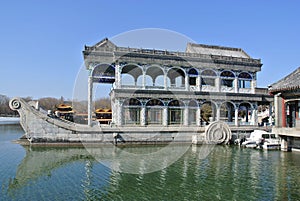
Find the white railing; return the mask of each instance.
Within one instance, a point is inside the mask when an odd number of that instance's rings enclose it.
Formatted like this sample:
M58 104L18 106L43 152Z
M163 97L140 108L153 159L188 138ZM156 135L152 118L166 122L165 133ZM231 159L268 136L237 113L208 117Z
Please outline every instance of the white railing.
M239 88L239 93L252 93L252 89L250 88Z
M202 85L201 90L202 91L214 92L218 92L217 87L209 85Z
M234 92L234 87L221 86L221 92Z
M143 54L160 55L174 56L181 57L191 57L196 58L194 57L212 60L222 60L227 61L242 62L254 64L260 64L262 60L258 59L247 58L235 57L227 56L215 55L211 55L196 53L179 52L150 49L141 49L137 48L121 47L110 48L104 47L106 48L92 47L85 47L85 51L89 51L91 52L95 51L102 52L114 52L135 53Z

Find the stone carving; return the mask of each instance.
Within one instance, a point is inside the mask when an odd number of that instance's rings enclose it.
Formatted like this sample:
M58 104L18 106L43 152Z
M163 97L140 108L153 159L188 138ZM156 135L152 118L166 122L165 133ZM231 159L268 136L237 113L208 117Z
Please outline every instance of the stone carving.
M21 106L21 105L20 101L16 99L12 99L10 102L10 108L13 110L18 110Z
M228 125L224 122L220 121L214 121L216 122L212 122L206 129L205 134L206 138L206 142L209 144L223 144L221 143L227 144L231 138L231 130Z

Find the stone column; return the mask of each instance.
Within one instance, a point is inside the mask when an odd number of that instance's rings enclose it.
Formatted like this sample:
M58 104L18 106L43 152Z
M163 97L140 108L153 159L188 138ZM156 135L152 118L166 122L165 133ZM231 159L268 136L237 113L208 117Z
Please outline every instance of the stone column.
M164 72L164 88L166 91L168 87L167 86L167 73L165 69Z
M92 126L92 118L93 102L93 77L91 76L89 76L88 81L88 125L91 126Z
M121 86L121 68L119 64L117 63L115 66L115 84L116 88L120 88Z
M239 126L238 115L239 108L237 105L235 108L235 126Z
M111 104L112 114L112 118L111 125L116 125L116 110L117 112L116 104L116 100L114 99L113 101L111 97Z
M216 77L215 83L217 92L220 92L221 90L221 79L218 75L218 77Z
M221 106L217 105L216 111L217 109L216 114L216 121L219 121L220 119L220 112Z
M201 89L201 78L199 74L197 78L196 77L196 82L197 90L200 91Z
M163 122L163 126L168 126L168 107L166 106L164 106L163 111L163 117L162 118Z
M238 77L235 77L234 84L234 92L237 93L239 92L238 79Z
M183 122L184 126L188 126L189 124L189 108L190 107L186 106L185 105L184 112L183 119L184 117Z
M146 87L146 73L147 72L143 71L142 80L142 88L145 89ZM154 86L154 83L153 84Z
M118 99L116 101L116 110L117 108L116 113L116 125L121 126L123 125L123 108L122 104L124 102Z
M257 125L257 112L256 108L253 108L252 111L251 121L251 125Z
M146 106L144 105L142 105L140 113L141 116L140 121L141 126L145 126L146 124Z
M196 112L196 124L197 126L201 126L201 108L199 107Z
M189 91L189 77L187 73L185 76L185 90L188 91Z
M256 84L256 80L253 79L251 82L251 92L254 93L255 93Z

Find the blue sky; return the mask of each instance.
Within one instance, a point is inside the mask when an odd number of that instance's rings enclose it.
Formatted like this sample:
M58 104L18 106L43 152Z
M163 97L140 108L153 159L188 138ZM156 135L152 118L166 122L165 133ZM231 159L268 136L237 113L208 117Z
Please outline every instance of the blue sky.
M34 98L47 97L59 97L72 98L73 88L77 74L83 62L82 51L85 45L92 45L106 37L110 38L118 34L135 29L148 28L161 28L176 31L189 37L198 43L243 48L252 58L260 58L263 64L262 71L258 73L258 87L265 87L290 73L300 65L299 53L300 49L300 32L299 13L300 1L277 1L247 0L239 1L235 0L187 1L150 1L136 0L120 1L80 0L76 1L66 0L38 0L16 1L2 1L0 9L0 53L1 57L0 70L0 93L10 97L17 96L30 96Z

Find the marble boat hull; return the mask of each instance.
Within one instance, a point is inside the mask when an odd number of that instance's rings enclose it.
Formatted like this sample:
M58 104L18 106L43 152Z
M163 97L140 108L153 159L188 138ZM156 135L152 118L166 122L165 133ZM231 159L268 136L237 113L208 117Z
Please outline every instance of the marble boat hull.
M158 144L174 142L183 143L206 144L217 144L228 143L231 138L231 131L228 125L223 122L212 122L208 127L190 126L108 126L101 126L96 123L91 126L80 124L57 118L50 117L35 108L35 103L31 102L28 103L20 98L15 98L10 101L10 108L18 112L20 116L20 123L25 132L23 139L27 139L28 143L32 144L47 143L106 143L145 144Z

